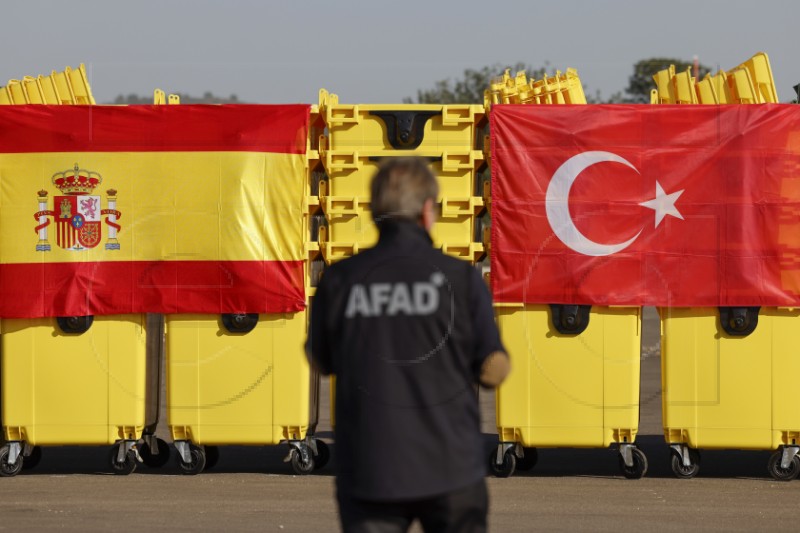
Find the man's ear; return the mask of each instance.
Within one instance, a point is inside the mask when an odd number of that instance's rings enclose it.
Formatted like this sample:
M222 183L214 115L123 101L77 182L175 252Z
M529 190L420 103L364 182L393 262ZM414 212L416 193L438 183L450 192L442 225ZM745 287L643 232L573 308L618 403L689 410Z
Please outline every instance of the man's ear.
M422 218L422 225L426 231L430 231L434 224L436 220L435 200L433 198L429 198L423 203Z

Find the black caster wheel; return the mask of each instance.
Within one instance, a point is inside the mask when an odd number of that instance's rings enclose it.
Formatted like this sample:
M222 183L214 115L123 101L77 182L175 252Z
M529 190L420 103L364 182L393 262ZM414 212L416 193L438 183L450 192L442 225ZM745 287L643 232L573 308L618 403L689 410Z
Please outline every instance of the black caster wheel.
M178 463L182 473L188 475L196 475L204 470L206 463L206 455L203 449L193 444L189 444L190 462L184 462L180 453L177 454Z
M297 475L305 475L311 473L315 467L314 459L309 450L308 451L308 460L304 462L302 459L302 454L296 449L292 449L291 454L291 464L294 471Z
M29 470L34 468L38 465L41 460L42 456L42 450L40 446L34 446L31 451L30 455L24 457L23 466L23 470Z
M149 446L146 442L139 447L138 450L140 456L145 465L152 468L159 468L164 466L169 461L170 455L170 448L167 442L159 438L156 441L158 454L153 454Z
M489 457L489 465L490 471L494 476L502 478L507 478L514 474L517 460L512 449L508 449L503 456L503 462L499 466L496 462L497 451L493 450Z
M118 461L118 455L120 448L125 443L119 442L112 446L109 456L109 460L114 474L121 475L130 475L136 468L137 464L137 460L134 452L131 450L126 453L123 461Z
M330 456L330 449L328 445L322 440L316 439L317 454L313 455L314 467L315 470L318 470L322 468L329 462Z
M0 446L0 477L12 477L17 475L22 470L24 459L22 455L19 455L13 465L8 464L8 458L10 453L10 449L9 445Z
M624 476L628 479L640 479L645 475L648 469L648 461L644 453L637 448L632 448L631 452L632 452L633 465L628 467L620 454L619 458L620 468Z
M213 469L217 464L219 460L220 454L219 447L206 445L204 448L206 456L205 470Z
M782 481L790 481L796 478L800 472L800 456L796 455L793 458L788 468L782 468L781 462L783 451L781 450L777 450L771 455L768 461L768 470L770 474L775 480Z
M671 468L675 476L682 479L689 479L695 477L699 471L699 453L694 449L690 449L689 454L690 464L687 466L683 464L682 457L678 453L673 451L671 454Z
M532 447L524 447L523 449L524 455L521 459L515 456L516 460L516 469L521 471L525 471L532 470L538 462L538 452L536 448Z

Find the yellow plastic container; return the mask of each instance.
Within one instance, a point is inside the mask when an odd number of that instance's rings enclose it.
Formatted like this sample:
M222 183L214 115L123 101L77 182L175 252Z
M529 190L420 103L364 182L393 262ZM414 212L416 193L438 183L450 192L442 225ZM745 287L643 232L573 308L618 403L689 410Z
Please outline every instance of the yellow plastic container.
M495 104L587 104L582 84L575 69L568 68L566 72L557 71L554 76L546 76L541 80L528 79L524 71L520 71L513 78L510 74L510 70L506 70L503 76L493 79L489 89L484 92L484 105L487 110Z
M484 108L480 105L427 105L417 104L365 105L351 105L339 104L338 96L320 89L319 111L328 129L328 147L334 151L367 151L376 154L401 150L410 155L420 155L418 151L431 150L443 151L454 150L469 150L475 147L478 124L484 120Z
M755 89L758 94L758 101L765 103L778 103L779 101L767 53L759 52L751 58L735 68L737 69L746 69L749 73Z
M797 378L800 373L800 358L797 353L800 342L800 309L761 308L755 330L746 336L731 335L723 329L719 310L715 308L660 309L662 333L662 364L663 418L665 439L677 452L682 445L689 448L772 450L800 445L800 411L796 402ZM681 477L692 477L696 472L688 467Z
M201 315L166 315L167 356L167 418L172 435L181 456L183 444L190 445L195 452L203 454L201 446L234 445L272 445L288 441L293 452L308 453L306 446L313 447L319 444L309 442L316 422L317 407L310 400L318 395L317 376L312 374L303 345L306 335L306 311L288 314L262 314L251 331L244 333L230 333L219 316ZM195 474L202 471L204 464L193 464L188 455L180 463L186 473ZM305 456L297 473L307 473L315 467L312 461L308 470L302 469L309 464ZM292 463L301 463L293 454Z
M328 225L319 229L319 247L325 260L329 264L351 256L366 248L374 246L378 239L378 231L373 222L367 198L321 197L321 203ZM481 259L484 254L484 245L480 242L476 242L476 227L479 215L483 210L483 199L479 197L465 197L463 198L442 198L438 204L439 214L431 232L434 247L441 248L444 253L473 263Z
M377 152L370 152L365 149L342 151L335 151L327 148L327 140L323 136L320 148L320 157L328 176L326 194L333 196L346 196L369 197L371 180L377 171L380 164L387 156ZM469 196L475 194L476 188L475 182L478 169L483 166L483 151L473 150L466 146L460 150L427 150L413 155L428 158L431 163L431 168L437 177L441 196ZM393 152L394 157L405 155L404 152Z
M174 440L190 440L196 444L277 444L284 440L304 438L310 422L309 388L311 381L309 364L303 348L306 329L306 312L289 314L260 314L256 327L248 333L229 333L218 316L200 315L166 315L167 353L167 398L168 422Z
M2 319L2 420L5 439L9 441L22 441L32 446L65 445L94 445L113 444L119 440L139 440L146 425L146 336L144 315L95 316L87 332L79 334L66 334L57 326L55 318L25 319Z
M520 461L518 446L524 448L526 457L538 447L576 447L603 448L615 443L628 447L634 443L639 424L639 401L641 314L639 308L592 307L585 330L577 334L559 333L553 311L548 305L497 305L496 315L503 342L511 358L512 372L496 392L496 416L500 446L498 458L516 453ZM493 465L496 475L509 476L507 465ZM641 477L646 469L646 459L638 450L634 451L644 463L643 471L628 477Z

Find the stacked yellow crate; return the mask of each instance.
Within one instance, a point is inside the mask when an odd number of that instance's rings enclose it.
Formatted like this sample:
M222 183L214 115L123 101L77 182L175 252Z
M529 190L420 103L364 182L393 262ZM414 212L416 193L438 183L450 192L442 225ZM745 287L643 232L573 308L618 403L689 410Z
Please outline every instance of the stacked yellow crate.
M155 334L153 349L146 348L146 330L160 330L160 321L140 314L130 315L87 317L56 317L2 320L2 378L4 439L10 442L0 450L0 476L14 476L21 470L35 467L42 455L41 447L73 444L86 445L113 444L109 461L116 474L129 474L137 466L131 450L140 439L139 453L148 465L162 466L170 455L167 444L154 436L158 415L160 356L160 339ZM0 87L0 105L46 104L51 105L95 104L83 63L76 70L66 66L65 71L8 81L8 86ZM65 367L64 353L70 355ZM111 339L126 341L113 343Z
M319 375L310 368L303 348L308 316L306 310L294 313L208 316L204 315L167 315L168 356L167 407L169 424L179 456L179 465L185 474L197 474L214 466L219 457L219 445L271 445L288 442L292 467L297 474L307 474L326 465L330 456L327 444L314 436L319 414ZM311 106L306 147L303 213L295 213L303 217L304 281L307 306L312 298L323 265L318 244L313 238L320 216L319 198L312 193L322 174L317 143L324 129L317 106ZM165 103L164 94L156 91L155 102ZM169 95L167 103L177 103L177 95Z
M539 80L532 78L528 80L525 71L520 71L513 78L510 74L510 70L506 70L502 76L492 80L490 88L484 91L484 105L488 111L493 104L587 104L581 81L575 69L569 68L563 73L557 70L555 76L546 76Z
M483 256L483 245L476 236L478 218L484 210L484 199L476 193L478 172L484 164L483 154L476 142L480 125L484 118L483 105L351 105L339 104L338 96L322 89L320 93L319 111L328 133L319 140L319 155L328 178L319 182L317 198L326 222L319 230L319 247L326 264L356 254L360 249L374 245L377 239L377 230L372 221L369 209L371 179L383 158L412 156L428 158L440 184L440 215L432 231L433 243L446 253L474 263Z
M39 75L38 77L25 76L22 80L11 79L5 87L0 87L0 105L44 104L59 105L95 104L84 65L81 63L78 68L73 70L68 65L63 72L52 71L48 76Z
M599 448L617 444L620 452L619 465L627 478L640 478L647 471L647 458L634 444L638 430L641 316L639 307L620 308L516 303L495 305L495 310L503 341L510 355L514 371L496 392L496 418L500 444L489 458L490 470L497 476L508 477L517 469L526 470L535 467L538 447L580 447ZM538 80L528 79L523 71L512 77L508 70L485 91L485 105L510 104L586 104L581 81L574 69ZM490 151L486 141L487 160ZM487 206L492 204L487 193Z
M651 104L733 104L778 103L778 97L768 57L766 53L760 52L743 63L728 71L720 71L716 74L707 74L701 81L692 76L691 67L683 72L676 72L674 65L657 73L653 77L657 87L651 93Z
M732 449L775 450L766 465L771 476L779 480L791 480L800 473L800 412L793 407L793 377L800 369L800 362L795 354L798 337L798 310L772 307L721 307L716 308L661 308L662 352L662 406L665 439L671 448L671 468L678 478L693 478L699 471L699 449ZM653 92L652 103L746 104L779 102L767 55L760 53L728 72L721 71L698 82L687 72L676 74L673 66L654 75L657 87Z

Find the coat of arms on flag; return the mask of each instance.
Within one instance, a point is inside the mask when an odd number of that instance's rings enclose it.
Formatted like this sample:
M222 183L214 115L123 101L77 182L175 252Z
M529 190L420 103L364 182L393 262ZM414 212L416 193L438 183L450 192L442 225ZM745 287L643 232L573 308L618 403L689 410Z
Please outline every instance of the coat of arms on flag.
M107 192L107 209L101 209L101 196L92 194L95 188L103 181L99 173L79 168L77 162L72 169L54 174L51 179L54 186L60 190L61 194L53 197L53 210L48 210L48 193L45 189L38 192L39 211L33 215L40 224L34 228L40 238L36 247L36 251L50 251L51 247L48 241L48 227L51 223L49 217L53 217L55 224L56 244L65 250L80 251L96 247L101 239L101 215L107 215L105 221L109 228L108 238L104 248L108 250L118 250L120 246L117 240L117 233L121 228L117 221L122 215L116 208L116 190L110 188Z

